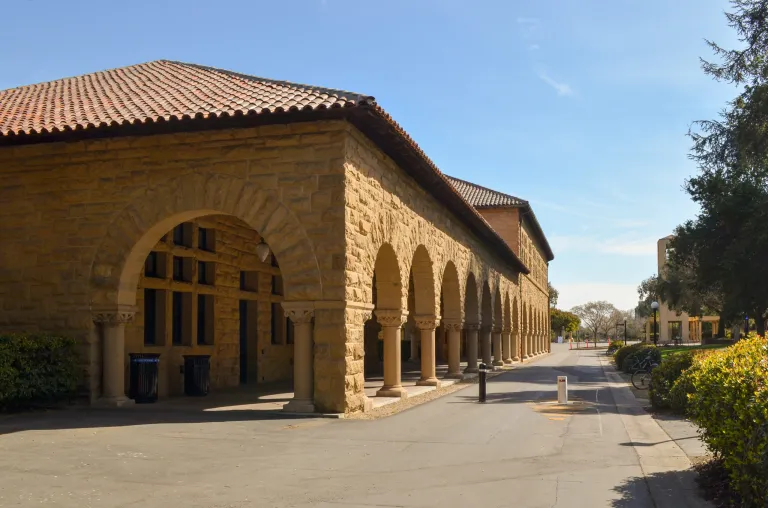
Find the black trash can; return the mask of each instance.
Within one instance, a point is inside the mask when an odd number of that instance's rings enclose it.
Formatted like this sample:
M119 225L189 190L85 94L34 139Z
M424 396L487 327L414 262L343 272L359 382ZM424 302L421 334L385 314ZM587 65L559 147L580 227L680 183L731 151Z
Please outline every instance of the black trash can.
M158 395L159 361L160 354L138 353L129 353L130 361L130 377L129 396L137 403L153 403L157 401Z
M205 396L208 394L210 385L210 355L184 355L184 390L186 395L191 396Z

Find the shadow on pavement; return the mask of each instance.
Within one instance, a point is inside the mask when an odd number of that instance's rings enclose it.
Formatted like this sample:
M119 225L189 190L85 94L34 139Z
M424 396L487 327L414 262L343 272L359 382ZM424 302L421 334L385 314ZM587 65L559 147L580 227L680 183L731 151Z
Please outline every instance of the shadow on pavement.
M695 470L675 471L651 473L644 477L635 477L629 478L612 490L620 494L622 498L611 501L611 507L616 508L676 507L684 508L689 507L708 507L712 506L701 498L696 487L696 473ZM649 499L649 493L653 499Z

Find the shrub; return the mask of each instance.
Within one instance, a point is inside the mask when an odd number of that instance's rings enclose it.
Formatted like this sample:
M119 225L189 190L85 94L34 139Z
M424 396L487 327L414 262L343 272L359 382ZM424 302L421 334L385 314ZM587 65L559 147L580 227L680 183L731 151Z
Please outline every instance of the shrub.
M670 406L673 411L680 414L688 414L688 403L689 395L694 392L694 380L697 375L697 370L701 368L701 363L694 362L689 368L682 372L680 376L673 384L669 391L668 397Z
M713 453L722 460L728 475L731 489L740 499L739 505L745 508L764 507L768 502L768 340L761 338L753 338L740 341L719 353L707 356L690 375L693 388L688 399L689 414L702 430L702 438Z
M622 365L622 370L628 373L633 371L638 362L650 356L651 360L656 363L661 363L661 352L657 347L652 345L643 344L624 358Z
M625 346L625 342L620 340L615 340L617 341L612 341L610 345L608 347L608 352L615 351Z
M683 372L693 364L694 355L690 352L681 352L670 355L664 359L658 367L653 370L651 388L649 393L652 406L658 409L666 409L671 407L670 392L673 386Z
M614 354L614 361L617 368L621 369L625 358L636 351L645 344L641 343L638 343L631 345L626 345L618 349Z
M77 386L78 374L78 361L74 339L42 334L29 335L21 334L0 334L0 408L7 409L56 402L72 396Z

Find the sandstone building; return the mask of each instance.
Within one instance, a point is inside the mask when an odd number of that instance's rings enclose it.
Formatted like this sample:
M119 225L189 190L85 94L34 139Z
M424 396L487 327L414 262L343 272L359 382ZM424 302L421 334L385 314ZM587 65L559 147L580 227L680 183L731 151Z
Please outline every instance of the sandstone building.
M471 373L480 358L501 365L549 351L547 272L553 254L528 202L443 175L418 146L371 96L270 80L179 62L158 61L0 92L0 163L3 248L0 252L0 328L4 330L48 331L75 336L82 345L84 385L94 403L119 405L125 402L129 353L160 353L160 397L182 394L181 357L191 354L210 354L212 389L293 379L294 398L286 408L297 411L355 412L371 407L364 390L366 362L380 346L383 369L382 395L405 396L400 377L404 325L409 322L421 363L421 384L437 385L436 359L447 361L449 377L461 377L461 357Z

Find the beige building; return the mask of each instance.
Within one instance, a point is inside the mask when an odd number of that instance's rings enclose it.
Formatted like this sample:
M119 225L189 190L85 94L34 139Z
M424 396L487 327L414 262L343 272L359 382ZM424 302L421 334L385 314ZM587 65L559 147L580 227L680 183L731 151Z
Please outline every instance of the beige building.
M663 302L659 302L658 333L660 343L668 343L676 339L686 342L697 342L718 336L719 328L719 316L690 317L686 312L679 312L671 308ZM673 236L667 236L657 241L657 255L658 275L664 276L668 255L668 245ZM650 318L647 329L649 337L653 337L653 319Z
M553 253L527 202L446 177L371 96L270 80L189 64L159 61L0 92L0 163L3 248L0 255L0 328L4 330L47 331L75 336L82 346L83 386L93 403L120 405L126 402L130 353L160 354L160 397L183 394L183 356L210 355L211 390L284 380L293 382L295 396L286 409L300 411L355 412L371 407L364 390L367 367L379 358L384 380L378 395L407 396L400 380L404 329L421 364L421 384L437 385L436 362L447 362L447 377L456 377L477 368L478 358L501 365L549 351L547 272Z

